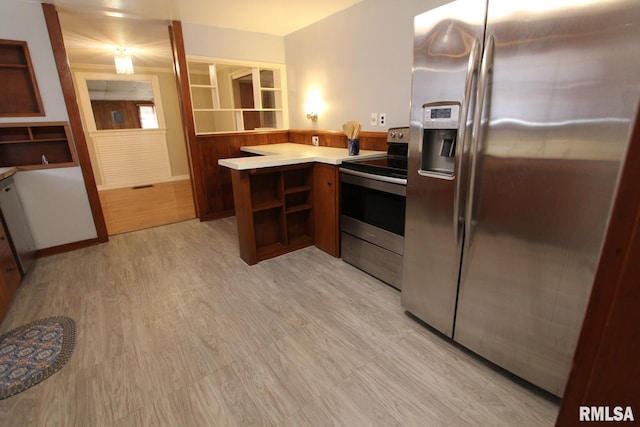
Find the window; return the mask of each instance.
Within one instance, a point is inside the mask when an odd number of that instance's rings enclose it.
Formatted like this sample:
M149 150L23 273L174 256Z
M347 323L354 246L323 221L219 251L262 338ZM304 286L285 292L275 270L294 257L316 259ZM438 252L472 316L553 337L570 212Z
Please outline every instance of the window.
M159 128L156 114L156 110L154 105L138 105L138 112L141 128L146 129L155 129Z
M285 86L286 86L284 65L276 64L259 64L237 63L190 58L188 62L189 76L195 126L197 134L268 129L286 129L288 125Z

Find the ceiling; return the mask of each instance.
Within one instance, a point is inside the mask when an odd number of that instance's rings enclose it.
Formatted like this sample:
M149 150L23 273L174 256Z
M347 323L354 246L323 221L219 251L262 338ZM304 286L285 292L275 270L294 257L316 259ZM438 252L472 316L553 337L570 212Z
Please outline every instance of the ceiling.
M87 87L89 95L91 101L153 101L153 90L150 81L108 80L87 80Z
M134 66L167 67L171 65L171 57L167 26L170 19L184 22L282 36L289 34L347 8L364 0L41 0L55 5L58 11L68 56L71 63L112 65L114 49L126 47L133 57Z

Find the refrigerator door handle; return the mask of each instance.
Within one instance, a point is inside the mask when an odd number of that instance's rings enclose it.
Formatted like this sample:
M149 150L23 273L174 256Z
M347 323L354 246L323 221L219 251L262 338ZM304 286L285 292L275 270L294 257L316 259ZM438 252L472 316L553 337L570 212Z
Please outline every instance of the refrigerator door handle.
M469 180L469 188L467 196L467 200L465 220L465 247L470 248L472 243L473 223L473 208L475 187L478 152L482 145L481 136L483 130L482 123L482 119L484 114L485 100L490 74L493 68L493 63L495 40L493 35L488 35L486 44L482 60L476 99L476 106L472 130L471 155L471 170Z
M460 214L461 177L460 173L462 165L462 158L464 151L464 146L466 135L466 123L471 101L473 82L477 77L481 56L480 42L478 38L474 38L470 52L463 96L460 115L460 121L457 133L457 140L455 157L456 161L455 168L458 172L455 187L454 198L453 221L454 238L457 244L460 239L460 235L459 231L460 223L463 218Z

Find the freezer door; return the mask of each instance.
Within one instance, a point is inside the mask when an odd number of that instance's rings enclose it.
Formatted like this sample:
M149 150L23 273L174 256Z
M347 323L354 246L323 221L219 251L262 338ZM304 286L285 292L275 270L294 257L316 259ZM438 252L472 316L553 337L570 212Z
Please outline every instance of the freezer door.
M640 3L636 0L592 0L587 3L573 0L538 2L515 0L490 0L485 43L486 97L479 127L477 145L472 148L475 171L471 179L474 192L469 194L468 225L460 285L454 340L521 377L558 396L562 396L594 277L622 159L625 155L630 127L640 95Z
M459 220L464 210L464 189L467 178L464 169L471 131L471 117L477 70L479 64L484 30L485 6L478 0L467 0L448 4L416 17L415 22L414 57L412 91L404 254L401 302L406 309L439 331L452 337L462 242L462 224ZM443 130L427 129L434 144L440 144L432 150L434 156L445 156L437 162L423 161L424 121L426 112L443 113L449 111L458 118L455 149L450 142L455 134L444 113L442 122ZM447 169L444 173L437 171L443 167ZM433 126L440 126L440 119Z

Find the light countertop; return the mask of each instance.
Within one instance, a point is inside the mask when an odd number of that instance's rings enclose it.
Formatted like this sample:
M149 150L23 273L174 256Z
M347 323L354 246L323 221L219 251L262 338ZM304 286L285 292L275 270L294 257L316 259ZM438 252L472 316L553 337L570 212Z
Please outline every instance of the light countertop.
M0 180L4 179L16 173L17 171L18 170L14 167L0 167Z
M218 160L219 165L238 170L242 170L289 165L312 162L317 162L335 165L339 165L345 160L350 160L385 157L387 153L383 151L361 150L357 156L349 156L347 148L324 147L293 143L279 143L273 144L241 147L241 150L245 152L260 155L257 156L222 159Z

